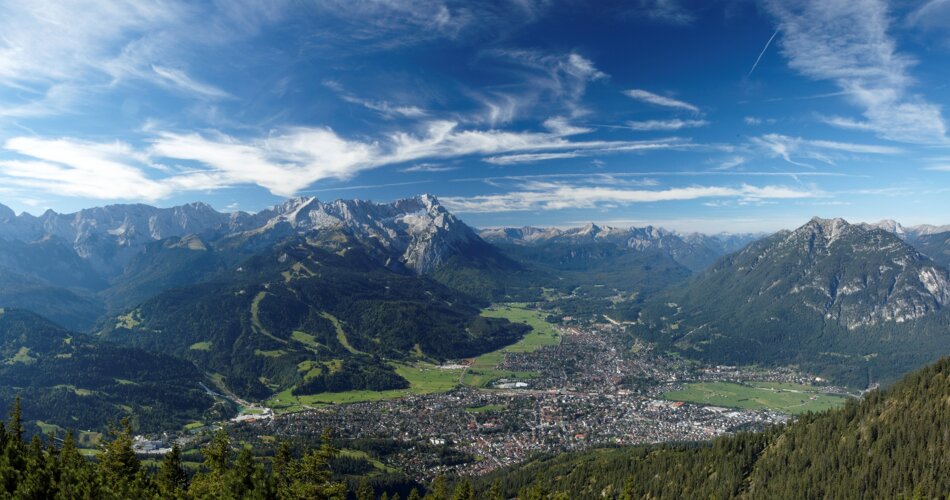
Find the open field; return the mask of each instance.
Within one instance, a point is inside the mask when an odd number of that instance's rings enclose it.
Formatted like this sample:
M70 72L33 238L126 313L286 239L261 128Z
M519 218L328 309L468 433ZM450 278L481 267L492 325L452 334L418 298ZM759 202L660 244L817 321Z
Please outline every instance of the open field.
M512 322L528 324L531 329L522 339L514 344L495 351L490 352L474 358L470 367L464 378L464 383L471 386L482 387L500 378L529 378L533 375L529 372L514 372L496 369L497 365L504 360L505 352L531 352L548 345L557 345L560 341L560 337L551 324L544 320L545 313L535 310L526 308L523 304L502 304L493 306L483 311L482 315L488 317L505 318Z
M846 397L821 393L820 388L802 385L759 382L740 384L728 382L704 382L688 384L681 390L668 392L663 395L664 399L732 408L749 409L767 409L794 414L822 411L842 405L846 401Z
M324 312L320 315L330 321L334 327L339 343L350 352L354 354L363 354L362 351L357 350L349 343L342 325L338 318L328 313Z
M504 410L506 407L505 405L495 404L490 404L488 405L472 407L467 407L465 410L468 412L473 414Z
M363 451L344 448L340 450L340 455L355 458L360 458L365 460L369 463L376 469L377 473L393 473L398 472L398 470L379 461Z
M463 383L470 386L483 387L500 378L531 378L534 373L499 370L495 367L503 360L506 352L530 352L547 345L557 345L561 338L551 325L544 320L544 313L529 309L520 304L495 305L482 312L485 317L506 317L510 321L528 324L532 329L518 342L504 348L474 358L469 369L442 369L433 364L422 362L410 364L390 362L396 372L410 383L410 388L385 391L371 391L363 390L300 396L292 395L292 389L283 390L265 404L279 414L336 404L392 399L414 394L425 394L448 391ZM359 352L348 344L341 324L331 315L323 315L335 325L340 343L352 352ZM311 365L297 367L303 371L313 369ZM464 381L460 380L464 370Z
M201 341L203 342L198 342L191 345L189 349L193 350L206 351L210 351L212 346L211 341Z
M411 383L411 387L407 389L380 391L371 391L363 390L334 393L324 393L316 395L294 396L291 389L286 390L276 395L265 404L278 413L284 413L298 411L311 407L320 407L332 404L338 404L392 399L414 394L424 394L447 391L452 389L458 385L461 370L443 370L432 364L419 362L412 365L392 362L396 372Z

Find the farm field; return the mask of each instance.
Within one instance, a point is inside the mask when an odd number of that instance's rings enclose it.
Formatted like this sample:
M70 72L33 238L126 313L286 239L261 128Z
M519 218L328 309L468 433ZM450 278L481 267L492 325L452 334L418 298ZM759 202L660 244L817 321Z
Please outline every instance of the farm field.
M843 405L847 398L840 396L821 393L819 388L804 385L752 382L745 384L726 382L705 382L688 384L681 390L664 393L663 397L668 400L742 409L768 409L793 414L822 411Z

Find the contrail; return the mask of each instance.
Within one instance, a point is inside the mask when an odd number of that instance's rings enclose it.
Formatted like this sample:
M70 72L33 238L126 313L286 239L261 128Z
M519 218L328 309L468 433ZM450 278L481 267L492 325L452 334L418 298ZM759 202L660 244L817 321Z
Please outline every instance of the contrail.
M771 36L762 50L759 55L747 76L751 76L767 50L779 31L780 30L776 29L772 36Z

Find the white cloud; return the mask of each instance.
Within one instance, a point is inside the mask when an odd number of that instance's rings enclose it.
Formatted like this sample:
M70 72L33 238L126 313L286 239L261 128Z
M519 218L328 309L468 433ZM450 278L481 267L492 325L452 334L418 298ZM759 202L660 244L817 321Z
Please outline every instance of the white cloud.
M600 186L577 186L563 183L543 182L526 183L521 190L500 194L465 197L441 197L441 201L451 210L462 213L484 213L541 210L556 210L572 208L595 208L603 204L621 204L693 200L708 198L734 198L748 202L775 199L793 199L819 197L824 194L817 191L807 191L781 186L755 186L744 184L737 187L721 186L697 186L670 188L658 190L628 189Z
M744 157L740 156L732 156L720 162L716 168L716 170L730 170L742 165L748 160Z
M907 17L908 24L922 29L926 31L943 31L945 35L950 29L950 0L930 0L923 3Z
M141 167L145 158L125 143L91 143L65 139L46 140L27 137L9 139L3 147L8 150L33 159L0 161L0 177L5 185L37 189L63 195L101 199L138 199L153 200L169 196L172 192L171 186L148 178Z
M182 134L164 133L154 140L149 150L151 157L193 161L212 170L173 177L168 181L187 189L204 189L239 184L257 184L280 196L291 196L319 180L329 178L349 178L360 170L372 167L379 153L376 145L344 140L328 129L301 128L245 143L223 135L211 139L195 134Z
M344 101L362 106L366 108L377 112L386 117L391 117L400 116L408 118L421 118L428 115L427 111L417 106L409 105L396 105L386 101L365 99L357 96L345 90L341 84L335 81L328 80L323 84L338 94Z
M675 25L684 25L692 23L695 19L692 13L681 5L679 0L638 0L639 6L634 8L633 12L637 14L643 15L652 20Z
M555 112L565 112L571 118L581 116L587 113L581 104L589 83L609 78L607 74L597 69L592 61L575 52L555 54L529 50L491 50L483 54L491 64L496 75L510 75L514 81L504 85L505 91L474 91L470 94L488 109L488 122L493 125L513 120L516 111L542 108Z
M402 169L402 172L412 173L417 172L431 173L453 171L459 168L457 165L447 165L432 163L421 163Z
M574 158L609 154L643 152L654 150L661 150L676 149L681 150L697 148L694 144L673 139L656 141L620 141L609 143L601 141L593 141L585 143L574 143L575 146L587 148L563 152L531 153L513 154L489 157L484 159L488 164L505 165Z
M744 121L747 125L756 126L766 124L775 124L776 120L772 118L763 118L751 116L744 117Z
M890 20L884 0L827 0L820 2L801 0L768 0L769 8L779 22L782 49L792 68L811 78L832 81L846 94L848 100L862 109L864 121L837 121L836 124L873 131L881 137L897 141L913 143L947 143L947 128L939 106L912 92L913 79L908 72L916 61L897 51L895 40L888 34Z
M555 133L513 132L494 130L460 130L456 122L434 121L426 124L421 134L396 133L377 141L345 140L329 128L302 127L278 130L261 137L243 140L220 133L202 134L146 130L151 136L148 148L138 149L123 143L96 143L67 139L14 138L5 143L6 150L20 157L0 162L0 179L21 186L63 194L101 199L160 199L180 191L216 189L230 186L256 184L279 196L291 196L324 179L348 179L363 170L410 162L476 156L503 155L578 155L692 146L675 140L647 142L627 141L572 141ZM518 159L495 159L496 163L518 163Z
M450 121L432 121L427 124L422 136L400 132L390 136L391 149L378 160L387 163L399 163L427 158L445 158L475 155L491 155L526 152L561 152L566 151L623 148L640 148L643 143L636 141L571 141L557 134L533 132L513 132L493 129L485 130L459 130L458 123Z
M668 120L657 120L635 121L629 121L626 123L629 128L639 131L672 131L687 128L703 127L709 125L709 122L705 120L691 120L672 119Z
M155 74L172 86L185 91L190 94L194 94L216 99L225 98L232 98L230 94L218 88L208 84L199 82L194 80L183 71L178 69L170 68L152 64L151 67Z
M592 132L593 129L571 125L565 117L559 116L546 119L542 125L553 133L562 136L567 136L584 134Z
M687 102L664 96L640 89L630 89L623 92L624 94L633 99L659 106L685 110L697 113L701 112L698 107Z
M7 109L5 116L39 116L63 113L87 102L90 95L114 90L116 86L130 82L144 82L200 99L218 99L230 97L226 91L191 76L187 67L197 49L205 47L223 47L238 38L256 32L255 27L276 20L286 5L284 1L260 2L253 0L237 0L210 5L178 0L78 0L70 1L10 0L4 2L0 19L0 88L14 89L18 92L0 93L0 107Z
M799 158L816 160L828 164L833 165L841 153L859 154L888 155L900 154L903 150L895 147L880 145L839 142L823 140L812 140L778 134L767 134L759 137L752 138L752 143L768 155L774 157L780 157L789 163L800 166L811 166L794 159Z
M485 162L498 165L506 165L524 163L533 163L542 161L577 158L585 154L577 150L572 152L550 153L531 153L489 157L484 160Z

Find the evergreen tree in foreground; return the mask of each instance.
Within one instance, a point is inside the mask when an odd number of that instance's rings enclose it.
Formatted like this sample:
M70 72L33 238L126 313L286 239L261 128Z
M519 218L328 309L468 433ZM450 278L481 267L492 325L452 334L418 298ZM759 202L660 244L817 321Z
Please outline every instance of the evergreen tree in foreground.
M299 459L292 458L289 446L283 443L274 459L270 474L254 458L250 448L243 447L235 454L228 434L221 429L202 451L204 461L201 468L190 481L182 463L182 452L176 444L164 458L155 473L148 472L132 449L133 439L131 423L125 418L111 433L111 439L101 445L100 452L95 460L86 459L77 448L75 433L71 431L58 443L55 437L45 440L35 435L28 444L24 442L21 405L17 398L6 425L0 421L0 498L93 500L148 499L228 500L237 499L281 500L286 499L345 499L348 491L344 483L333 481L329 465L339 451L331 445L329 432L324 433L322 445Z

